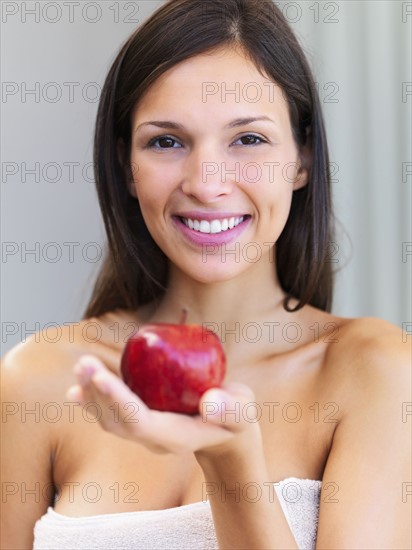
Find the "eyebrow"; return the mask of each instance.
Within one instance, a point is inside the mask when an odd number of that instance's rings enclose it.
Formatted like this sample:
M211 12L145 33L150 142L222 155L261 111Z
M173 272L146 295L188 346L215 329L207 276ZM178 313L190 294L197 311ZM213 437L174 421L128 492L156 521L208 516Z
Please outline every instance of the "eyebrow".
M258 117L253 117L239 118L234 120L227 124L224 128L227 129L243 125L246 125L256 121L267 121L271 122L276 125L276 122L272 119L266 116L262 116ZM183 130L186 128L181 124L174 121L148 121L142 123L136 128L135 132L142 127L147 125L151 125L156 126L162 128L170 128L178 130Z

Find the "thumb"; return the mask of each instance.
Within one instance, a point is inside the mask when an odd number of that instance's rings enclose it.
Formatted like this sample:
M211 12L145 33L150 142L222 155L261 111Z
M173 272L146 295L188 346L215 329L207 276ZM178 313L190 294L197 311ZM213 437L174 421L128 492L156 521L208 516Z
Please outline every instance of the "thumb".
M235 382L229 382L224 384L221 388L212 388L206 391L200 399L199 410L203 422L211 422L215 424L220 424L225 427L232 430L238 426L240 430L243 422L243 409L248 403L255 402L254 392L246 385Z
M249 400L255 401L255 395L253 391L250 387L245 384L238 382L230 381L232 382L224 382L221 387L227 392L232 395L238 396L240 398L242 397L246 399L245 403Z

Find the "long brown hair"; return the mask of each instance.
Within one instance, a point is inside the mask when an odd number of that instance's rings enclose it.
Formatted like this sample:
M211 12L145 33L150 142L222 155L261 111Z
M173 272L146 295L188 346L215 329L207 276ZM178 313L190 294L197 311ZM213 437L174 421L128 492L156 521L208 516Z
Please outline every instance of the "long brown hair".
M284 306L289 311L289 297L298 299L297 309L308 304L330 312L332 297L333 275L328 256L329 244L333 239L328 148L320 102L311 71L302 49L282 13L273 3L260 0L170 0L154 12L130 37L121 48L108 73L102 91L96 120L94 148L94 167L97 192L108 239L104 260L83 318L100 315L117 308L133 310L161 296L167 286L168 270L167 259L150 235L143 220L138 201L128 191L126 180L132 173L127 161L130 155L132 110L143 94L160 75L180 62L198 54L225 46L240 47L255 65L281 87L288 102L292 131L297 146L303 146L309 138L312 152L312 162L307 186L293 192L291 209L287 223L276 244L276 265L279 281L287 296ZM124 159L119 158L117 145L120 138L125 144Z

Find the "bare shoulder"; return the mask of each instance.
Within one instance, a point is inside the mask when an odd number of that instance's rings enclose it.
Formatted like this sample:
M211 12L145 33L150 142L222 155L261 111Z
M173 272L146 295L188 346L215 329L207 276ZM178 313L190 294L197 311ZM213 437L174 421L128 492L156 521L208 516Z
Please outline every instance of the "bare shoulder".
M2 358L2 367L5 372L21 372L25 371L26 374L32 373L37 375L41 375L58 367L55 361L60 361L65 357L73 357L78 350L80 351L83 346L84 340L82 336L82 328L88 321L83 321L78 323L72 323L53 327L53 334L51 329L38 331L22 342L21 342L8 351Z
M110 341L110 321L92 318L37 332L5 353L1 358L0 367L1 396L2 400L1 459L2 478L8 481L8 488L13 487L4 496L1 503L0 523L1 548L33 548L33 531L35 523L52 504L56 480L72 457L66 453L66 442L81 434L85 425L80 412L66 398L67 389L77 382L73 369L78 357L85 353L91 353L116 366L118 354ZM30 496L26 498L26 487L30 488ZM73 418L79 419L81 423L73 422ZM86 427L95 426L86 423Z
M71 368L81 354L95 352L101 355L100 350L105 348L101 344L97 320L89 319L63 325L47 330L37 332L5 353L1 361L1 373L15 389L20 388L21 393L25 391L40 398L53 396L56 400L64 397L64 392L68 385L76 383Z
M65 396L67 389L74 381L72 366L77 354L83 349L77 331L81 324L69 326L63 326L52 335L52 332L43 331L35 333L25 341L15 346L1 358L1 392L3 413L1 436L2 440L1 467L3 477L14 489L6 495L1 504L1 548L31 548L33 544L33 530L35 522L46 512L48 506L52 505L54 489L54 463L60 439L64 430L64 421L66 417ZM26 499L26 493L21 492L24 487L30 487L31 496Z
M352 395L357 396L359 392L381 391L385 389L406 394L410 391L412 336L408 335L395 325L379 318L370 317L354 319L340 319L338 337L334 343L329 344L326 362L326 369L331 372L337 384L341 384L348 398Z
M317 544L322 548L411 548L410 527L411 503L406 496L411 466L410 432L411 406L411 339L393 324L374 318L343 319L339 326L339 337L335 343L329 345L325 365L329 385L335 388L341 415L335 430L323 477L324 488L334 488L334 500L325 499L321 506ZM370 525L379 525L379 529L370 529ZM324 502L335 502L332 507Z
M132 316L124 312L115 310L100 317L93 317L76 322L63 324L48 330L39 331L5 353L1 360L1 371L3 382L12 391L23 399L30 397L31 400L35 398L39 401L54 401L61 402L66 401L66 392L69 386L77 383L73 370L74 365L79 357L84 354L94 354L113 372L118 373L121 353L128 336L136 327Z
M346 344L350 341L352 350L358 352L363 352L374 353L375 349L381 352L385 350L394 352L397 349L399 353L405 352L408 348L411 349L411 340L408 341L407 335L397 326L380 318L370 317L365 318L345 319L341 319L340 328L340 333Z

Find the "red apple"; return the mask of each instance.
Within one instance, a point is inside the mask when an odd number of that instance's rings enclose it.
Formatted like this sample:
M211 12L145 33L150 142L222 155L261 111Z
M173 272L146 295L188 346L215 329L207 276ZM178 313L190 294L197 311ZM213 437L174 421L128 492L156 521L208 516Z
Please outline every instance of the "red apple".
M189 414L198 414L199 399L204 392L210 388L220 386L226 373L226 359L222 345L216 334L200 325L185 325L187 310L183 310L181 324L160 323L143 325L131 335L127 342L121 358L121 375L126 384L152 409Z

